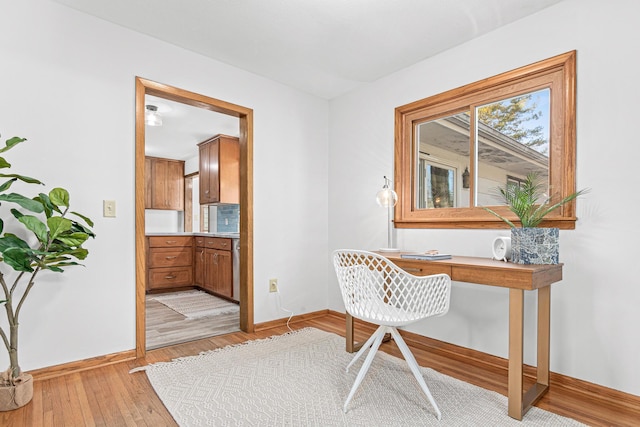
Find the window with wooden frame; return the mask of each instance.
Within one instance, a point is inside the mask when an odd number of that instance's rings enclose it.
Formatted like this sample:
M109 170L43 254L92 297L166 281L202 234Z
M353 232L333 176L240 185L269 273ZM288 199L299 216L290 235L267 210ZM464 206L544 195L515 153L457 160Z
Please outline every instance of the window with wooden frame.
M576 52L572 51L542 61L396 108L395 153L395 189L398 194L394 223L398 228L505 228L506 224L485 210L482 206L489 206L517 224L517 219L496 196L496 189L523 179L531 172L547 180L548 192L554 203L575 191L575 155L576 137L575 122ZM552 212L540 226L575 229L575 200ZM469 171L469 179L462 180L465 169Z

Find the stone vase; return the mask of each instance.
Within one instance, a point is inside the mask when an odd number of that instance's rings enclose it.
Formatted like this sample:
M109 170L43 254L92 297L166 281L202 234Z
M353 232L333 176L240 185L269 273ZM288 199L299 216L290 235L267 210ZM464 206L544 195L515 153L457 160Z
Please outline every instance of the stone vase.
M520 264L558 264L559 254L559 228L511 228L511 244L512 256L511 261Z

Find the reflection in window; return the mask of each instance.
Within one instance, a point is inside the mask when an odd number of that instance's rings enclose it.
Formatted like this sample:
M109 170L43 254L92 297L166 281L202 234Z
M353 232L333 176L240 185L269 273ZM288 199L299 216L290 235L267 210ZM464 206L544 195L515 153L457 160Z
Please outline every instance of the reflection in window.
M456 207L456 179L457 171L455 168L442 164L436 162L422 156L419 163L419 173L422 191L419 193L418 197L420 208L439 208Z
M466 111L461 113L422 123L417 126L416 132L418 140L418 162L417 209L423 209L469 206L469 190L462 191L462 171L470 165L469 152L469 115Z
M523 179L530 173L535 172L543 179L548 179L549 173L549 89L543 89L476 107L477 124L476 129L477 153L477 179L476 194L477 206L503 204L500 198L496 197L494 189L505 185L511 176L511 183Z

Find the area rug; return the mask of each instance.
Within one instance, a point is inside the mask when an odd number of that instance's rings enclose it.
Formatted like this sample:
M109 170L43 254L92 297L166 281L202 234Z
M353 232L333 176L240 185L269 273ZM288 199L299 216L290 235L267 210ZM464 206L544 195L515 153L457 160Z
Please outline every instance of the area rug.
M195 319L223 314L231 314L239 311L239 305L214 296L202 291L196 290L177 292L148 297L159 302L190 319Z
M294 332L226 347L192 356L136 368L132 372L144 370L159 397L180 426L583 426L576 421L533 407L520 422L507 416L507 400L504 396L452 378L427 368L421 368L426 381L442 413L442 418L439 422L404 360L379 352L349 407L349 411L344 414L342 407L362 362L358 361L347 374L344 369L353 355L346 352L344 338L311 327Z

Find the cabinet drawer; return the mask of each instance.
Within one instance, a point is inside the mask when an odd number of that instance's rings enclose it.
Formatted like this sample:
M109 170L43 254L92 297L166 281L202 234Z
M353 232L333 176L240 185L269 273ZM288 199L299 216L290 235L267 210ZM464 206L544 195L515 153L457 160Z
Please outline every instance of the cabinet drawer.
M208 248L223 250L227 250L230 251L232 247L232 239L226 238L206 238L205 243L205 247Z
M427 263L420 261L416 261L407 259L399 260L394 259L393 263L394 262L397 266L410 273L417 276L423 276L435 274L447 274L451 277L452 271L450 265L442 264L435 262L431 263Z
M192 267L169 267L167 268L157 268L149 270L149 289L167 288L183 286L189 286L193 284Z
M192 246L193 238L192 236L148 236L149 247L177 247Z
M177 248L151 248L149 252L149 268L181 266L191 266L193 262L193 251L191 247Z
M206 238L204 237L196 236L195 238L194 236L195 242L195 246L198 247L204 247L205 245Z

